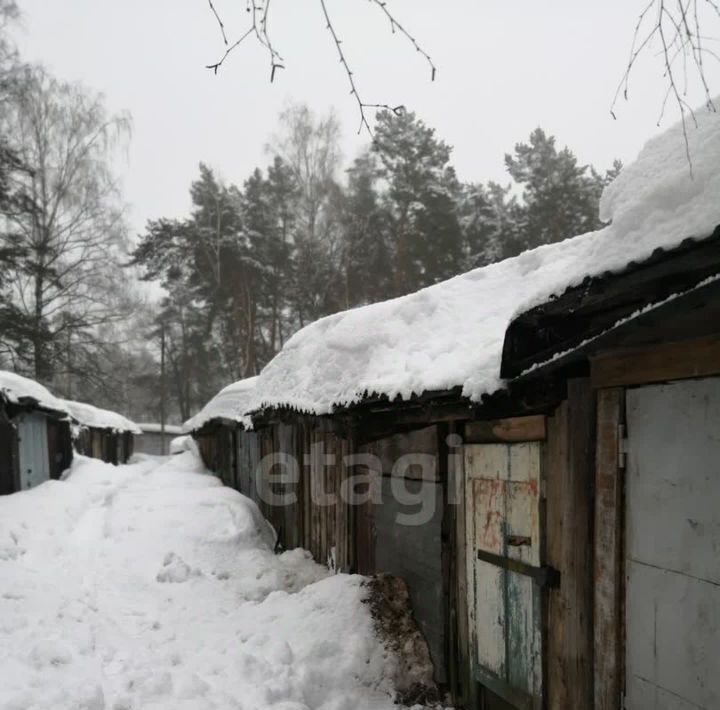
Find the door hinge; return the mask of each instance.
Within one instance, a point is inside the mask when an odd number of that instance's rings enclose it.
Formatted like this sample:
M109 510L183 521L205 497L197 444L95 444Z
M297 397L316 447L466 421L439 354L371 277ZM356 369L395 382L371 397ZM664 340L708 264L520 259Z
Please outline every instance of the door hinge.
M617 437L618 445L618 468L625 469L627 464L628 444L627 432L625 424L619 424L618 427Z

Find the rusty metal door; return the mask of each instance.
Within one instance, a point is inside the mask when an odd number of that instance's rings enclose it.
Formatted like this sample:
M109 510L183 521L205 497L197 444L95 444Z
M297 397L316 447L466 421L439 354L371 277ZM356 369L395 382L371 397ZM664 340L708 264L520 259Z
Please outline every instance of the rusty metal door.
M542 566L540 492L542 444L531 443L469 445L465 447L467 554L469 629L474 655L474 676L497 702L496 706L529 710L541 707L543 694L542 661L542 587L553 583L552 570Z

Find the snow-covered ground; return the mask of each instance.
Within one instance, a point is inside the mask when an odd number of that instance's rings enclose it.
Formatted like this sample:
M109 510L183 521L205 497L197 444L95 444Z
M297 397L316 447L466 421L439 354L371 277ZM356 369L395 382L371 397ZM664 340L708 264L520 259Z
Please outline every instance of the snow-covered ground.
M33 490L0 498L0 710L119 710L306 709L394 708L387 672L394 662L376 637L361 576L331 575L300 551L273 554L274 534L253 503L206 473L192 451L170 458L146 457L119 468L78 456L66 481L51 481Z

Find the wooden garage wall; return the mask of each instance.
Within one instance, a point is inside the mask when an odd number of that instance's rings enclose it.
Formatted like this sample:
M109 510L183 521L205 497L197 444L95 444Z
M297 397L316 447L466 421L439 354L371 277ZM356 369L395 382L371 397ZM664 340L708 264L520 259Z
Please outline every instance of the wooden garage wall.
M48 445L50 477L57 480L61 475L70 465L72 461L72 440L69 422L48 418L47 425Z
M546 668L548 709L565 710L569 708L591 708L593 703L593 564L592 543L596 421L595 396L587 379L568 380L568 397L548 419L546 477L546 551L548 564L560 571L560 586L548 593Z
M352 532L352 510L342 498L343 482L350 474L345 464L345 459L352 451L350 435L337 433L333 424L327 419L303 417L290 424L275 423L257 432L261 472L256 481L261 510L276 529L281 547L288 549L302 547L309 550L317 561L343 571L349 571L353 563ZM283 455L298 463L295 480L278 481L278 474L290 471L282 460ZM273 496L289 496L291 503L277 506L271 501Z
M16 471L17 463L17 440L15 428L7 417L3 407L0 404L0 495L13 493L17 488L17 475Z

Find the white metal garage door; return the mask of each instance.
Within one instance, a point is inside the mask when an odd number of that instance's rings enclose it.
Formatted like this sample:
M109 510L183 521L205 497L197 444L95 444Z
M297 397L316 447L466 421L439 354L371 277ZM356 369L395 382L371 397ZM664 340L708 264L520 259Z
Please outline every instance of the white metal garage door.
M25 413L18 416L15 420L18 432L19 452L19 465L20 489L25 490L49 480L50 476L48 449L47 422L45 417L36 413Z
M720 377L644 387L627 391L628 466L627 471L626 614L626 709L688 710L698 708L713 710L720 708Z

